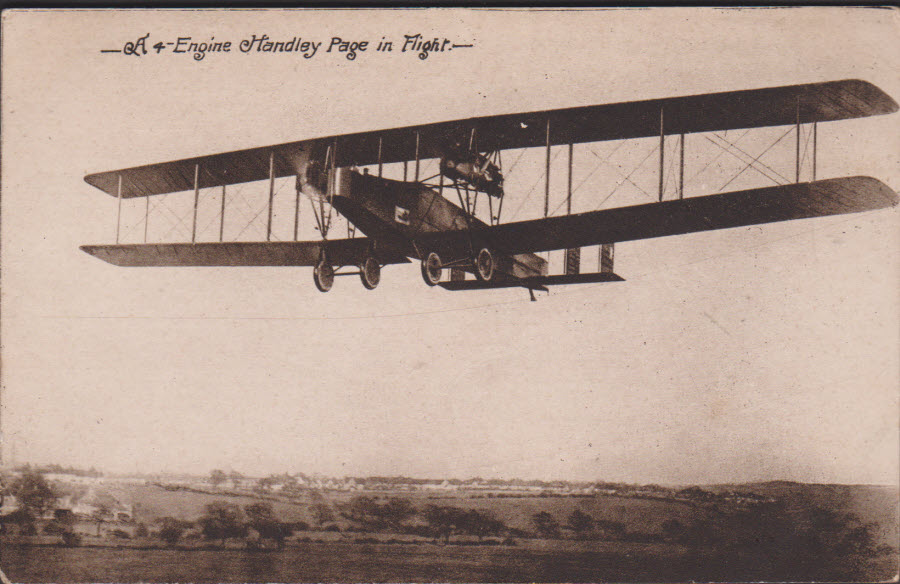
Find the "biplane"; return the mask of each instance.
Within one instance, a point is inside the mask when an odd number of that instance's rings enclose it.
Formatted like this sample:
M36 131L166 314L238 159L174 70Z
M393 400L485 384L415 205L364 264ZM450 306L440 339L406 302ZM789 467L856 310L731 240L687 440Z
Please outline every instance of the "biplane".
M790 220L868 211L897 205L898 194L877 179L864 176L816 179L816 123L895 113L899 105L876 86L856 79L482 117L324 137L86 175L86 182L118 199L120 216L122 200L185 191L194 193L191 242L120 243L118 217L116 244L80 246L86 252L116 266L311 266L316 287L323 292L331 289L336 275L358 275L367 290L378 286L383 266L418 261L425 284L455 291L510 287L547 291L547 286L622 281L613 270L613 245L619 242ZM684 197L684 147L686 134L776 126L796 127L796 178L785 184ZM659 190L658 201L571 214L573 144L636 138L659 139ZM200 189L222 188L222 219L224 223L226 186L265 180L269 181L268 221L265 241L223 241L221 226L218 241L197 241L197 202ZM504 150L545 149L546 177L543 218L502 222L503 203L509 196L502 160ZM273 241L271 230L274 180L287 177L295 182L296 198L293 239ZM549 216L551 147L568 146L567 214ZM675 197L663 198L663 175L666 138L677 138L681 165ZM803 124L812 129L812 179L800 182L800 131ZM301 195L311 200L318 240L298 241ZM598 270L581 272L579 251L588 245L600 248ZM549 274L548 262L538 253L565 249L565 273ZM334 210L355 229L344 238L328 238ZM437 159L438 175L420 180L420 160ZM403 181L383 177L384 165L403 163ZM407 164L414 165L413 178L407 180ZM481 218L476 212L481 197Z

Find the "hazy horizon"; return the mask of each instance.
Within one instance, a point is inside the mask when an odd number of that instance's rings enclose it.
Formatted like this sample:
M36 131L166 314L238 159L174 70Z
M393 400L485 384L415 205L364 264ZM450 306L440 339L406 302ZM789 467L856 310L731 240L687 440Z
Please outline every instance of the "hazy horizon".
M210 469L207 473L165 469L146 471L120 472L108 471L95 465L84 468L54 462L36 463L26 462L7 463L0 467L7 470L19 468L26 466L46 472L45 467L56 465L63 467L62 475L72 471L86 472L92 470L100 473L102 477L119 478L139 478L159 476L186 477L201 479L208 478L213 470L220 470L226 473L237 472L245 479L255 479L286 474L292 476L304 475L309 478L343 479L386 478L395 479L465 481L478 479L491 480L533 482L563 482L572 484L595 483L625 484L635 486L656 485L669 488L696 486L739 485L770 483L793 483L813 485L868 486L881 487L900 487L900 480L896 483L851 483L802 481L786 478L771 478L756 480L705 482L684 482L680 483L662 482L635 482L605 478L577 479L536 477L464 476L421 476L412 474L374 475L355 474L331 475L300 470L277 470L260 473L244 473L241 469L225 468Z

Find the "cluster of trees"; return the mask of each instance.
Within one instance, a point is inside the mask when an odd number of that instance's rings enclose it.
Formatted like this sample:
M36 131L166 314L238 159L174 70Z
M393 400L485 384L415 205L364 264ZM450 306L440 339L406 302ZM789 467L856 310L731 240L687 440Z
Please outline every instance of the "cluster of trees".
M17 524L21 535L37 535L36 521L44 516L56 506L58 500L62 495L44 476L43 472L46 467L55 472L62 472L58 464L45 467L27 468L21 471L21 475L9 484L0 490L0 504L6 495L15 496L18 503L18 509L0 519L0 528L6 524ZM43 532L48 535L59 535L65 545L78 545L81 539L74 531L75 517L70 513L57 511L49 522L44 525ZM112 506L100 502L92 512L91 519L96 525L98 537L102 525L112 513Z
M0 495L9 494L14 495L19 502L20 507L33 517L40 517L47 511L53 508L59 496L51 484L47 482L42 473L34 470L26 470L7 487L5 487Z
M182 520L171 517L164 517L159 520L160 528L156 535L168 545L176 545L188 530L197 527L203 538L224 547L229 539L244 539L252 546L262 545L266 541L271 541L281 550L284 546L285 539L297 529L307 528L306 524L283 522L277 517L271 504L267 502L258 502L242 507L233 503L222 501L215 501L206 505L204 513L196 522Z
M42 516L54 507L59 495L50 483L48 483L42 473L29 469L24 471L8 485L4 484L0 490L0 505L6 495L15 496L20 508L13 513L4 517L4 522L13 522L21 525L24 532L34 531L34 521Z
M601 536L614 537L623 537L627 531L621 523L595 519L581 510L575 509L562 525L550 512L542 511L531 515L531 532L509 527L491 511L430 504L420 511L408 499L396 498L381 502L369 496L356 496L348 503L339 507L340 515L351 523L355 529L362 531L387 531L417 534L449 542L451 535L477 536L480 542L484 537L509 536L524 537L536 535L543 538L563 538L563 530L567 530L577 537Z
M341 516L352 523L354 530L365 531L387 531L399 533L409 533L448 540L453 535L475 535L481 540L485 536L500 535L507 530L506 525L490 512L471 509L467 510L456 507L428 504L421 513L407 498L392 498L382 502L368 496L356 496L348 503L338 507Z
M21 475L8 484L0 485L0 505L7 494L15 496L18 503L17 510L0 518L0 533L4 532L7 524L17 524L20 535L37 535L36 521L54 508L60 495L44 476L41 468L32 468L26 465L20 469ZM59 535L63 544L69 546L78 546L81 538L74 531L74 518L70 515L62 515L53 519L45 525L43 530L46 535ZM50 465L52 471L61 472L54 468L59 465Z
M212 485L217 487L223 483L230 480L232 483L233 488L237 488L241 480L245 478L243 474L233 470L227 473L219 469L211 470L209 480Z
M391 499L384 503L379 503L376 499L366 496L356 496L348 503L339 507L341 516L353 523L358 528L365 531L375 531L385 529L396 531L402 531L407 521L416 515L417 511L408 499L396 498Z
M594 518L580 509L575 509L567 517L562 525L553 515L546 511L542 511L532 515L531 522L534 532L541 537L554 539L562 537L563 530L570 532L574 537L579 538L623 539L628 535L625 526L619 522Z
M479 540L487 536L498 536L508 531L507 526L491 512L472 509L466 510L450 506L440 506L429 504L423 513L432 537L442 538L448 543L452 534L463 534L477 536Z
M837 511L812 504L803 506L800 510L792 510L782 501L755 506L753 510L742 510L731 515L725 523L728 527L728 533L715 530L715 526L706 523L707 533L702 534L707 541L715 537L717 546L742 552L730 563L737 568L742 559L751 565L743 566L749 579L782 579L786 580L803 579L849 581L882 580L872 577L873 563L884 557L897 554L897 549L877 542L878 524L862 522L856 514ZM758 577L754 572L761 565L767 566L766 576ZM689 530L682 538L692 544L696 534Z
M320 529L324 528L330 524L335 520L335 516L330 506L321 498L309 506L309 511L316 526Z

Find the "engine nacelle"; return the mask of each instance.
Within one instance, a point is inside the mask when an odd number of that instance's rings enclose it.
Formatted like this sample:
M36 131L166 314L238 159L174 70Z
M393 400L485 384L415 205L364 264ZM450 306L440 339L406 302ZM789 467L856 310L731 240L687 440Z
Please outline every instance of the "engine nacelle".
M330 173L324 161L320 159L308 159L299 165L297 176L297 188L306 195L315 199L327 197L328 192L328 182L330 177Z
M503 177L499 167L482 154L475 152L470 152L458 155L454 154L443 157L440 162L440 173L453 180L457 180L466 182L477 190L498 198L503 197Z

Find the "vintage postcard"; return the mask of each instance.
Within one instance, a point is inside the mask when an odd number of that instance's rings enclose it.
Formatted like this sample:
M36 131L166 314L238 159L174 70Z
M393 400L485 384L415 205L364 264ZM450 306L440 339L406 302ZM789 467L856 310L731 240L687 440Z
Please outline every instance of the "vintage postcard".
M444 582L895 581L898 576L900 198L900 17L895 9L830 7L731 9L695 8L628 9L7 10L2 15L2 129L0 573L13 582Z

